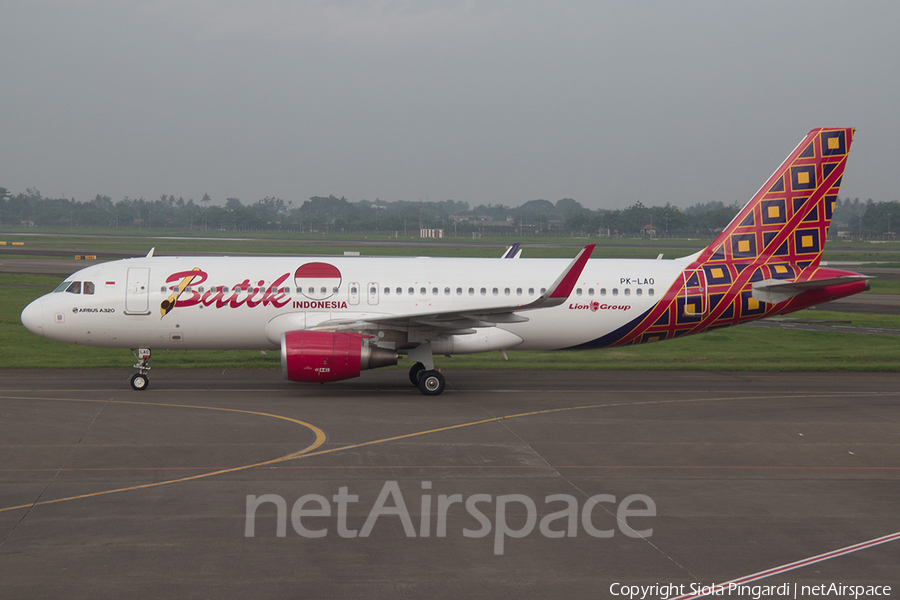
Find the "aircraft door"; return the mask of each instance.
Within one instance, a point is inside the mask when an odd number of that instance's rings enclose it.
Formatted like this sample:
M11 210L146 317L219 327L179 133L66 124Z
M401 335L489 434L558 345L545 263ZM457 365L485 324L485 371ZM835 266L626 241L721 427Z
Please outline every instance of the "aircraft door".
M349 285L349 305L358 305L360 300L360 286L358 282L351 282Z
M377 305L379 301L379 297L378 282L369 282L367 285L367 289L368 305Z
M707 314L709 309L708 294L708 288L704 269L693 269L683 271L684 283L684 315L690 317L699 317Z
M149 305L149 268L141 267L131 267L127 271L125 307L125 314L134 314L145 315L150 314Z

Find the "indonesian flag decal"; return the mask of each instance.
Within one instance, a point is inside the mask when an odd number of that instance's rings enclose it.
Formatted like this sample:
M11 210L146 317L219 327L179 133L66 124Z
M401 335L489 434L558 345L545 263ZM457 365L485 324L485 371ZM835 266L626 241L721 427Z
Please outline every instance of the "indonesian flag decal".
M311 300L323 300L332 296L340 286L342 279L339 269L329 263L313 262L300 266L294 273L295 286L300 293Z

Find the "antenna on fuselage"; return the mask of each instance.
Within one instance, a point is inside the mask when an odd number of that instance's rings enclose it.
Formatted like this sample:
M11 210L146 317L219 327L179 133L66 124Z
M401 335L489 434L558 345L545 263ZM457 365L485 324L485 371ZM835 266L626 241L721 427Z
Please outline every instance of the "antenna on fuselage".
M152 258L154 254L155 248L153 246L147 254L145 258Z

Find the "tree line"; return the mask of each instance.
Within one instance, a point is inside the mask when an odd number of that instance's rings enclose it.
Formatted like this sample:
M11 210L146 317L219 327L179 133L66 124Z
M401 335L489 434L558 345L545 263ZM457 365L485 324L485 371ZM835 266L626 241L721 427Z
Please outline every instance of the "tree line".
M19 227L50 227L128 229L224 230L232 231L253 230L336 233L370 233L417 235L419 228L443 229L446 236L479 234L502 235L589 235L679 237L710 236L725 228L741 207L739 203L726 204L719 201L700 203L682 210L668 203L662 206L645 206L641 201L625 209L590 209L567 197L558 201L532 200L516 207L499 204L483 204L472 207L466 202L449 200L434 202L363 200L353 203L342 197L312 197L299 205L276 197L266 197L247 205L237 198L227 198L223 205L215 204L207 193L197 202L165 194L154 200L125 197L117 202L102 194L86 202L63 198L45 198L34 187L15 195L0 186L0 225ZM891 230L900 226L900 202L878 202L847 198L836 202L832 231L843 230L853 237L874 238L894 237Z

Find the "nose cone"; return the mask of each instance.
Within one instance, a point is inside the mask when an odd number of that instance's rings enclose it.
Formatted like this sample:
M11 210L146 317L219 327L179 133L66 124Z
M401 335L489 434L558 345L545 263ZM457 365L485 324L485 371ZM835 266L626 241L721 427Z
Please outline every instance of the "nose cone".
M21 321L26 328L33 333L38 335L43 336L43 311L40 299L38 299L30 303L21 313Z

